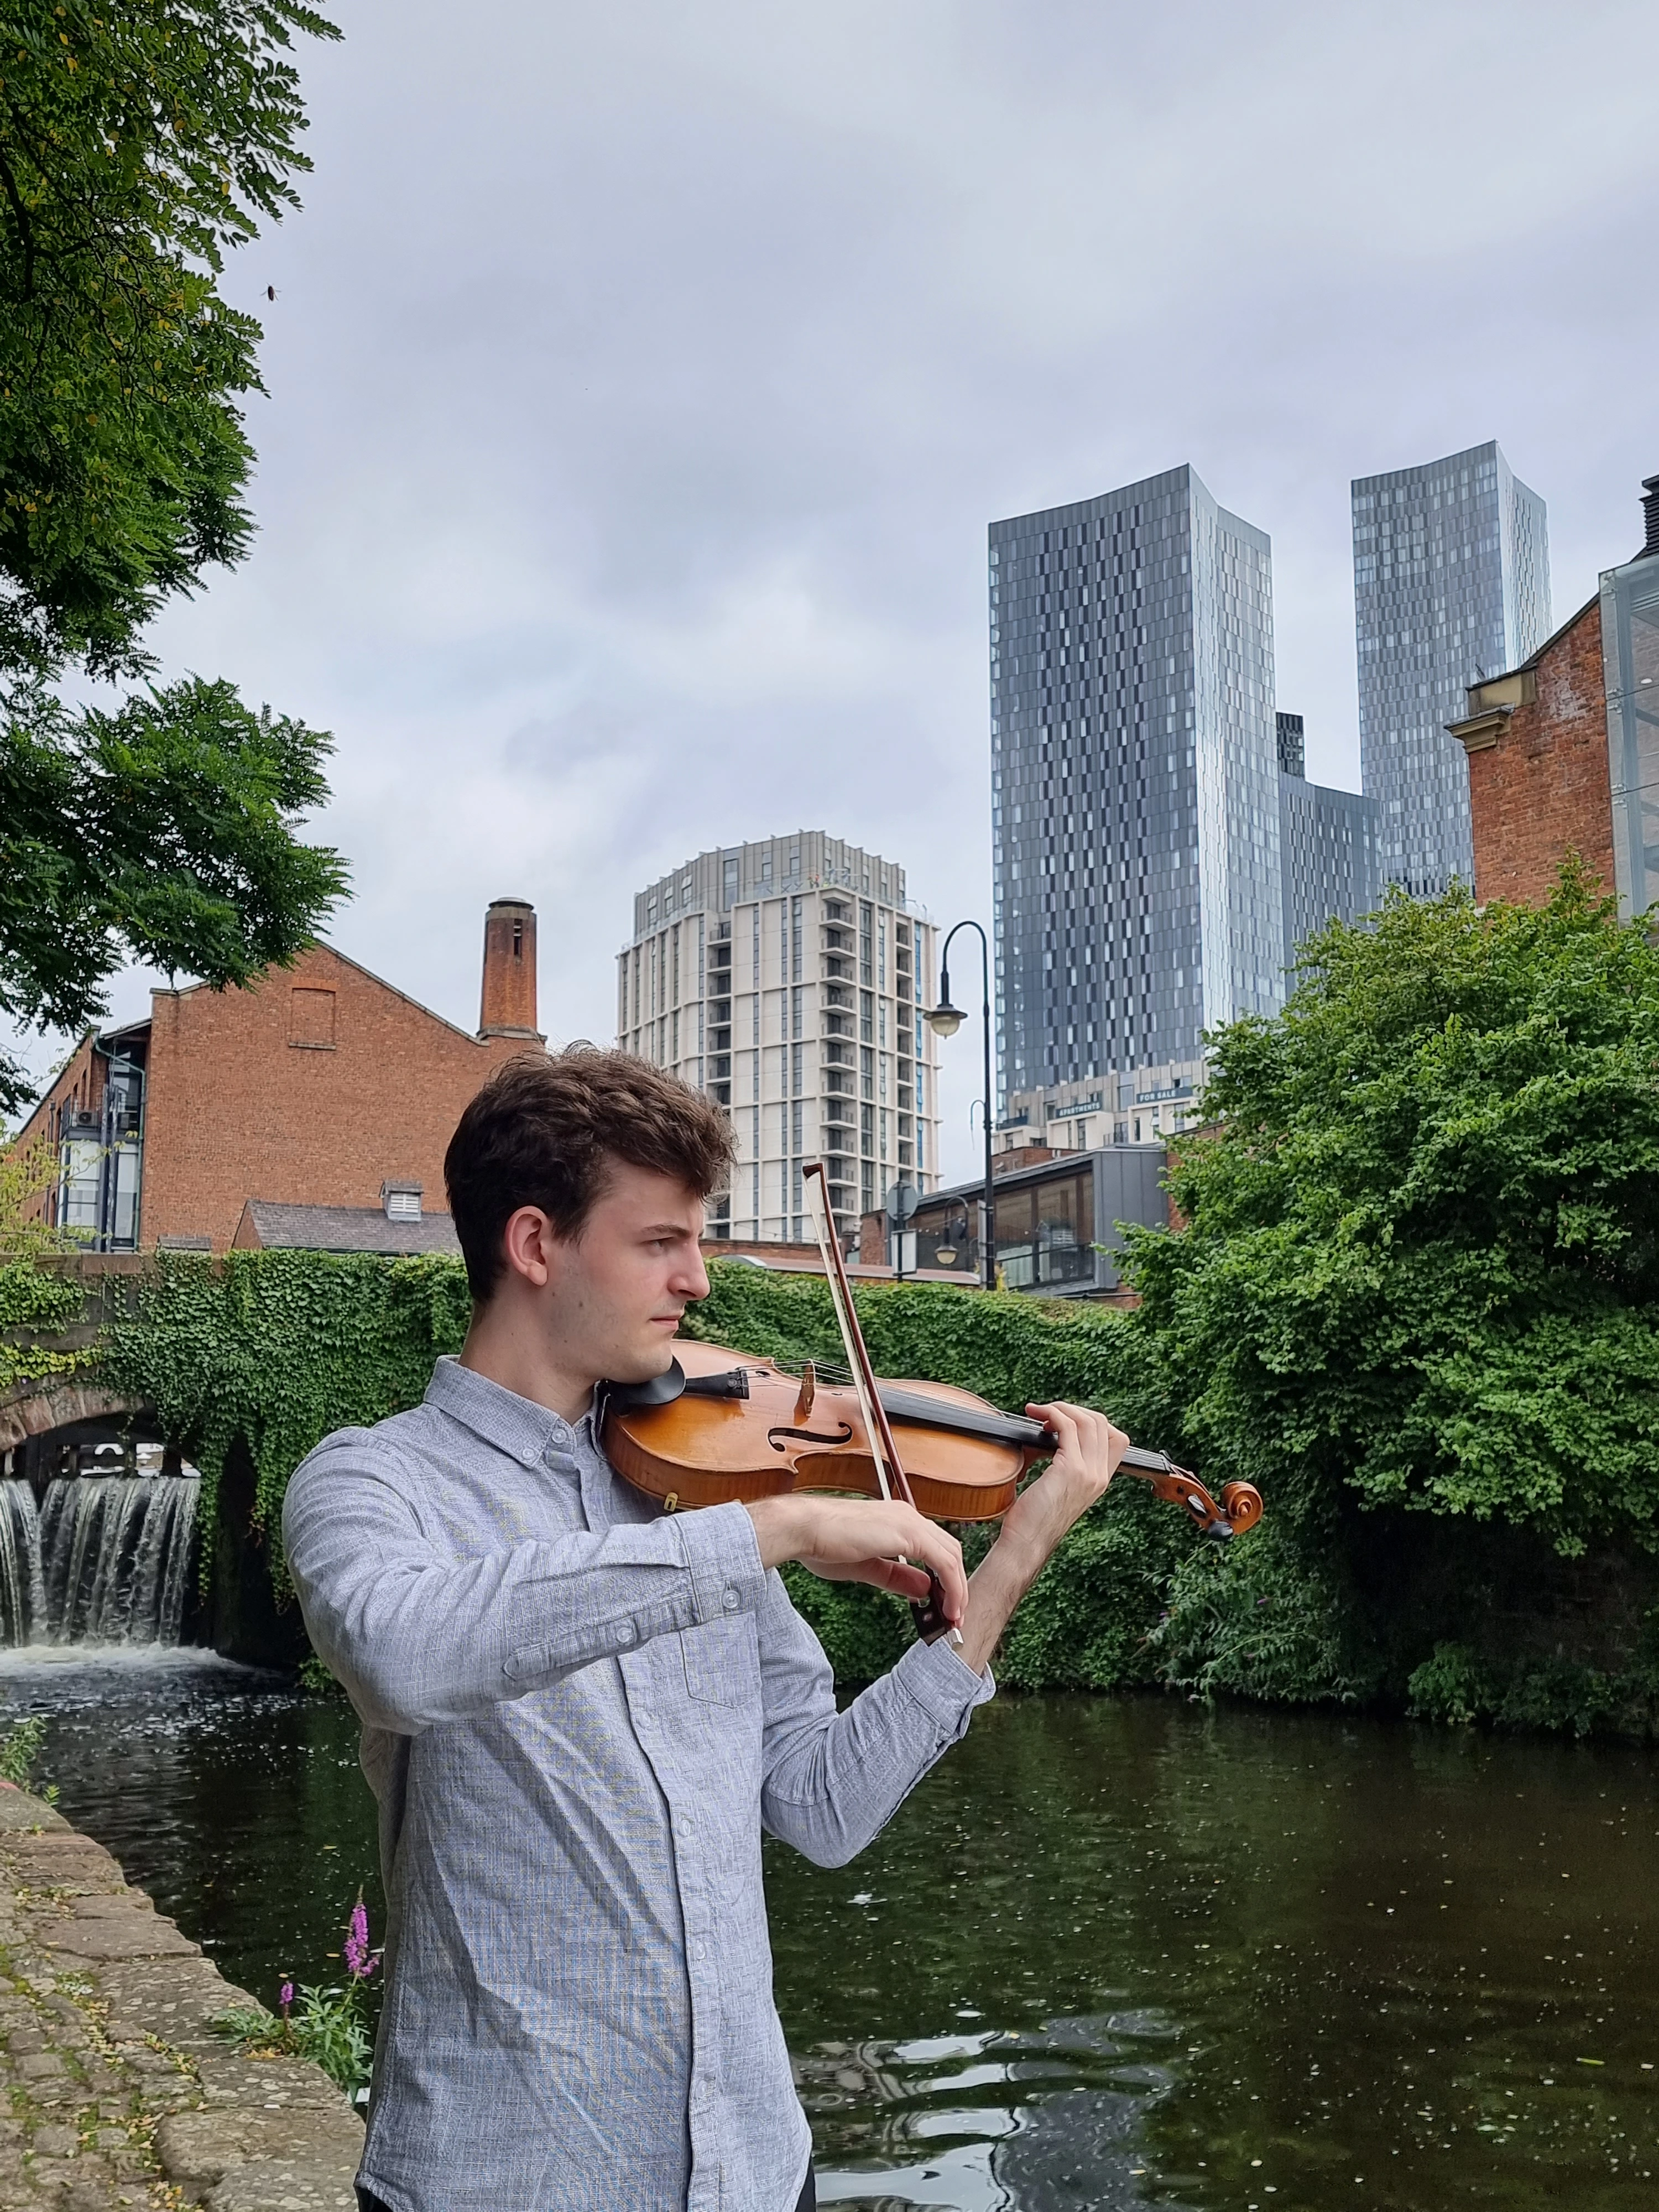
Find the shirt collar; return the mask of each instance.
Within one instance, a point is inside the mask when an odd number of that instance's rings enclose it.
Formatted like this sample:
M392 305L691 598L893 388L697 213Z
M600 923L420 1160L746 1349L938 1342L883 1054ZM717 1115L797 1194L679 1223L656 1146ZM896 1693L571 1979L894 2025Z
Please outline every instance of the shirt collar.
M570 1424L553 1411L521 1396L472 1370L463 1367L453 1354L438 1358L424 1398L486 1441L528 1467L543 1463L550 1454L570 1455L579 1431L591 1431L591 1414L585 1413L576 1424Z

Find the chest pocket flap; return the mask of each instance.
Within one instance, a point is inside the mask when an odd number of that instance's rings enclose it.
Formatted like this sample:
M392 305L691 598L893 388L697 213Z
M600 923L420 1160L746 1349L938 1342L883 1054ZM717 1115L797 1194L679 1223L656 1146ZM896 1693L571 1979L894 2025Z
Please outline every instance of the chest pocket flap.
M755 1618L750 1612L679 1632L689 1694L701 1702L737 1707L757 1703L759 1693L759 1662Z

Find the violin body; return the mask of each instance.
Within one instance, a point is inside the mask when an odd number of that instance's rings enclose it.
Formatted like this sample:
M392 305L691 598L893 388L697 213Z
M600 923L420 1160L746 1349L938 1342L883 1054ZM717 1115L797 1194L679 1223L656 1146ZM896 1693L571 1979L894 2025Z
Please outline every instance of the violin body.
M809 1364L798 1377L767 1359L695 1341L676 1341L676 1369L653 1384L608 1389L602 1428L604 1448L620 1475L672 1510L810 1490L878 1497L885 1494L856 1388L826 1377ZM964 1522L998 1519L1008 1510L1030 1465L1053 1453L1056 1441L1038 1421L1003 1413L972 1392L934 1382L872 1382L881 1412L902 1439L903 1466L915 1508L932 1520ZM1180 1506L1205 1534L1222 1540L1254 1525L1263 1510L1259 1492L1244 1481L1223 1486L1219 1506L1198 1480L1159 1454L1131 1446L1118 1472L1148 1481L1160 1497Z
M675 1510L730 1501L749 1502L799 1489L881 1496L875 1455L854 1387L823 1379L810 1365L802 1376L790 1376L771 1361L695 1341L677 1341L674 1349L690 1387L665 1404L631 1407L625 1394L612 1395L604 1425L604 1446L614 1467L626 1480ZM918 1511L936 1521L998 1519L1012 1505L1022 1475L1037 1454L1010 1443L907 1425L903 1462ZM974 1394L944 1385L914 1382L902 1389L937 1401L940 1409L994 1412ZM702 1395L698 1382L741 1373L747 1395Z

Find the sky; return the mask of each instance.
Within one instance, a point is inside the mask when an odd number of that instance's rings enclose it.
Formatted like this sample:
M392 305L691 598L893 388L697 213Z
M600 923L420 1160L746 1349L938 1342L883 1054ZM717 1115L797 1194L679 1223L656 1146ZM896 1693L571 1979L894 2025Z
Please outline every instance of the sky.
M1654 240L1659 234L1659 10L1648 0L1390 0L1390 5L1057 0L843 0L840 6L549 0L349 0L341 45L301 50L312 124L303 208L239 257L225 289L265 325L252 556L154 627L164 672L214 674L336 736L332 803L314 830L350 858L355 892L328 932L339 948L468 1029L476 1026L483 908L493 896L528 896L539 909L541 1022L555 1040L612 1035L616 967L635 890L700 849L809 826L898 860L913 897L940 923L990 915L986 525L1190 461L1218 500L1273 538L1279 704L1306 715L1310 775L1358 787L1349 481L1494 438L1547 503L1557 622L1640 543L1639 478L1659 469ZM945 1171L975 1172L977 1036L945 1047ZM118 1018L146 1012L151 977L128 972L112 993ZM26 1056L44 1073L65 1041L33 1039Z

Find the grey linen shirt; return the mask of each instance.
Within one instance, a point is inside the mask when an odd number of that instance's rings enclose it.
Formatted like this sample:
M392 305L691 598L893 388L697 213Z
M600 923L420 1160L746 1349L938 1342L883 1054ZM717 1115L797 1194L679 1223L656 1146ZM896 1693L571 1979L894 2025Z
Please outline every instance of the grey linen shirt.
M323 1441L291 1479L283 1513L286 1555L313 1646L345 1686L362 1723L362 1763L377 1799L388 1912L386 1996L361 2180L397 2212L790 2212L805 2175L811 2145L775 2008L760 1859L763 1826L822 1865L842 1864L872 1838L993 1690L944 1644L912 1646L887 1675L838 1712L823 1649L760 1559L751 1517L738 1504L668 1516L613 1473L586 1416L575 1425L444 1358L419 1408Z

